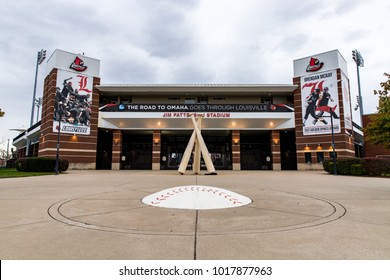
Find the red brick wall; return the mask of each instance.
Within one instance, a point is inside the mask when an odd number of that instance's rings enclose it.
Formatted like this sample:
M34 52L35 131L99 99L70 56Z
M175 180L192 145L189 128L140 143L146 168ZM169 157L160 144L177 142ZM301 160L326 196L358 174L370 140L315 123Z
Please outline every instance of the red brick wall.
M374 145L365 140L364 139L365 156L368 157L390 157L390 150L385 148L383 145ZM374 115L373 114L369 114L367 115L363 115L363 127L366 128L370 121L370 116Z
M99 95L96 89L94 87L92 95L91 129L90 135L75 135L62 133L60 136L60 157L69 160L70 164L70 168L95 168L96 160L96 149L97 141L98 119ZM47 76L44 81L44 87L42 108L41 133L38 156L43 157L56 157L56 151L58 135L53 129L54 108L56 91L57 75L57 69L53 69ZM93 87L100 83L100 78L94 77L93 80Z
M303 135L303 122L302 115L301 92L300 76L293 78L293 83L299 87L294 92L295 125L296 137L297 159L298 169L302 169L305 164L305 153L311 153L313 163L316 163L316 152L324 152L324 159L330 159L329 153L332 152L332 138L331 134L313 135L307 136ZM338 92L340 111L340 119L341 133L334 134L334 139L337 157L354 157L355 153L354 148L354 142L352 138L347 135L345 130L344 111L345 109L343 103L341 82L338 82ZM337 80L341 80L341 74L340 69L337 69ZM318 168L322 168L320 165Z

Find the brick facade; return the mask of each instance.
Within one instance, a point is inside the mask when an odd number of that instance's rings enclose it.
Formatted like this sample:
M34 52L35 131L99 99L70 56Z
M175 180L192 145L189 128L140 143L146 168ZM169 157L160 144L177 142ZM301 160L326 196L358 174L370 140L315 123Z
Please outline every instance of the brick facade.
M295 125L296 138L297 160L298 170L315 169L323 170L322 163L316 159L323 153L324 159L330 159L332 151L332 138L331 134L311 135L313 136L303 135L303 127L301 95L301 82L300 77L293 78L293 83L298 86L294 93ZM341 132L334 135L335 150L338 158L355 157L354 142L352 137L347 134L345 129L344 112L347 108L344 107L343 103L341 79L341 73L340 69L337 69L338 90L338 94L340 110L340 120ZM311 161L306 160L311 156Z
M364 141L365 156L368 157L385 157L390 158L390 149L386 149L383 145L374 145L366 141L366 138ZM370 121L370 116L373 114L368 114L370 115L363 115L363 127L367 127Z
M59 140L60 144L59 154L61 159L62 158L69 160L70 164L70 169L95 169L96 163L97 129L98 131L98 117L99 95L94 87L92 94L91 123L91 128L90 135L75 135L62 133ZM58 69L54 68L47 76L44 81L44 87L42 108L41 131L38 156L43 157L56 157L58 133L53 131L54 108L55 102ZM100 83L100 78L94 77L93 80L93 87Z

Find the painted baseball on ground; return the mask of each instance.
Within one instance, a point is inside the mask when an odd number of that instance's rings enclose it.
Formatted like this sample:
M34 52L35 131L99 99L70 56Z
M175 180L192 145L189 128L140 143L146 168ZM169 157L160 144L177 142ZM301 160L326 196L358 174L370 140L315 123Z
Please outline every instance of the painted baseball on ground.
M252 202L250 198L230 191L225 189L214 187L198 185L190 185L186 186L180 186L163 190L147 196L142 199L143 203L148 205L165 208L184 209L220 209L238 207L246 205Z

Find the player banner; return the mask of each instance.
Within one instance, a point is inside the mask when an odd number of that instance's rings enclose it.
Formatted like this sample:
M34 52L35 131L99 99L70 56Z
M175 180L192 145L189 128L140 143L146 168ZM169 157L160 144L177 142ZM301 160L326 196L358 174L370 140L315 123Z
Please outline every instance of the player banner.
M303 135L318 135L331 133L331 116L333 119L333 127L334 133L340 133L340 118L339 103L337 85L337 79L336 70L329 71L301 77L301 96L302 108L303 130Z
M91 107L92 103L93 77L86 75L62 70L58 70L57 76L56 93L54 111L53 132L58 132L60 122L61 127L60 129L61 133L89 135L90 131Z
M342 80L342 92L344 111L344 115L345 129L348 130L351 135L353 132L352 115L351 108L351 104L349 90L349 82L347 76L343 73L341 74Z

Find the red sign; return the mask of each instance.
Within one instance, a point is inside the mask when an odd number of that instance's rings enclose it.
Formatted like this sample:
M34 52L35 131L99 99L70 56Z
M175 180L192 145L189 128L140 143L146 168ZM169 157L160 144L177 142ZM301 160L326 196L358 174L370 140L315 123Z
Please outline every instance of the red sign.
M319 70L323 67L324 63L325 62L321 62L317 59L313 57L310 60L309 64L306 69L306 72L315 72Z
M88 68L85 64L84 66L84 61L80 58L77 56L74 61L69 67L70 68L76 71L81 72L85 71Z

